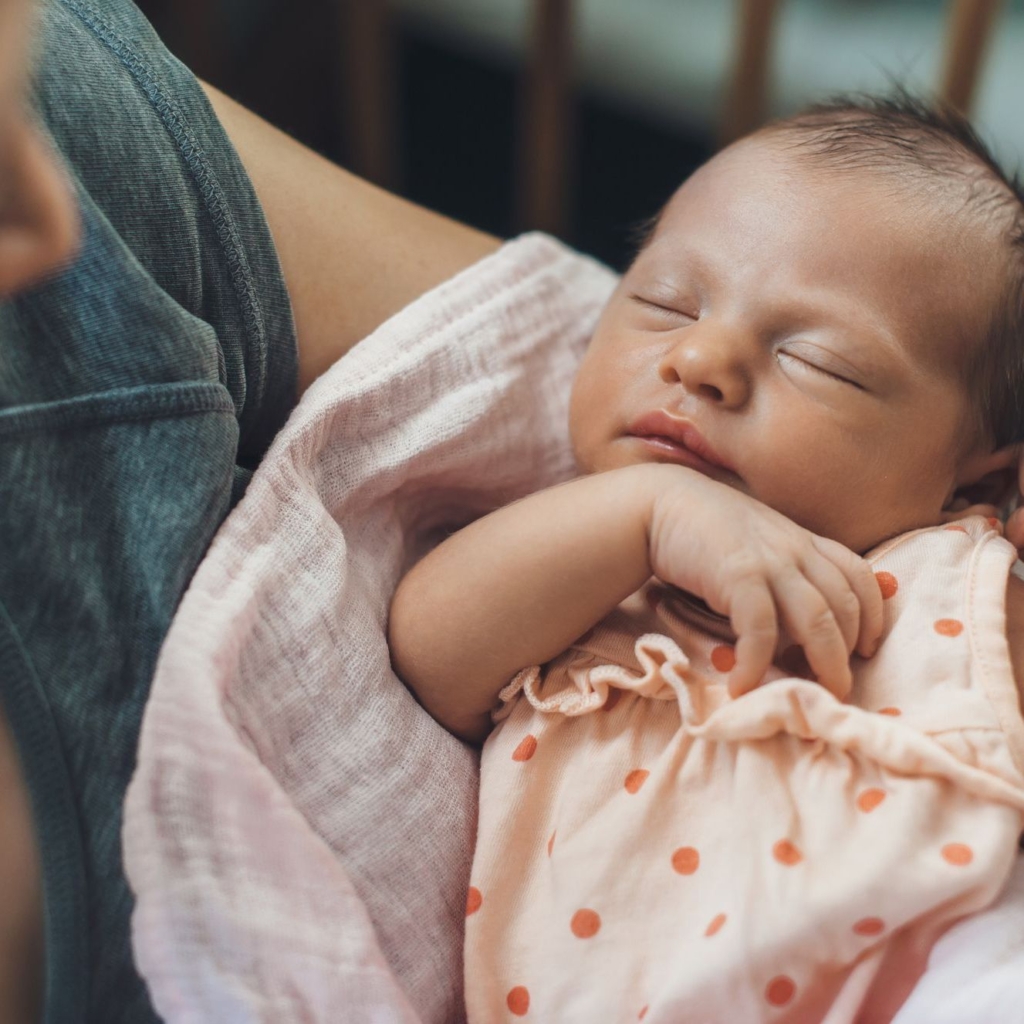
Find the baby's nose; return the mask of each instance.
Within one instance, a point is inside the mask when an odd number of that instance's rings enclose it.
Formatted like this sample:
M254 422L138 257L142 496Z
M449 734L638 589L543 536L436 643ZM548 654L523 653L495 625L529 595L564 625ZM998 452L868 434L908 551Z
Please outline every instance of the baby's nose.
M753 378L752 347L739 331L714 328L699 322L680 332L680 337L664 355L659 366L659 376L667 383L679 383L691 393L710 401L732 407L742 406L749 398Z

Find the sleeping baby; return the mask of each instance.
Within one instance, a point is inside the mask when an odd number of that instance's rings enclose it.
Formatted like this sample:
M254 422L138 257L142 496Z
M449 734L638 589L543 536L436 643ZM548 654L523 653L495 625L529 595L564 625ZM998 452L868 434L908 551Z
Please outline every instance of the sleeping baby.
M1010 571L1016 557L992 513L1014 493L1024 410L1024 202L962 120L903 99L829 104L767 127L718 153L674 194L605 307L572 389L569 429L580 476L487 515L444 541L403 579L392 604L389 632L394 667L438 721L470 743L484 740L478 839L466 909L466 996L469 1021L706 1023L890 1021L924 968L930 946L953 921L993 901L1012 866L1024 813L1024 732L1016 679L1024 679L1024 587Z

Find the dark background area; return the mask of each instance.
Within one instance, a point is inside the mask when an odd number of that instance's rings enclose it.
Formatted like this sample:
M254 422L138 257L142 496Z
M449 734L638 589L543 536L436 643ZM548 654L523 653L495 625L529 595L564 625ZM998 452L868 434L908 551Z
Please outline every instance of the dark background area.
M394 95L398 128L398 173L393 190L421 204L506 238L523 229L515 220L514 182L521 76L517 67L453 49L396 20L392 21ZM136 0L172 51L199 75L328 158L349 167L349 145L344 127L345 91L343 23L336 0ZM713 152L712 138L674 132L577 92L574 105L574 140L565 241L621 270L629 260L637 226L655 213L681 181Z

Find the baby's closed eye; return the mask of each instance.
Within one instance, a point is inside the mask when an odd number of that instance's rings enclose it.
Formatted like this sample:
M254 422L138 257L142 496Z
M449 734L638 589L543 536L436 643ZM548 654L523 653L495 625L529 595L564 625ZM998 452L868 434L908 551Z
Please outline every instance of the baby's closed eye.
M636 294L631 294L630 299L646 313L650 313L660 319L673 322L673 325L688 322L693 322L699 319L699 313L695 311L688 311L687 304L649 298Z
M781 350L776 353L777 358L787 368L794 368L800 371L808 371L860 390L865 390L864 385L847 375L847 371L841 371L836 367L831 366L822 358L815 358L813 361L803 355L798 355L792 352Z

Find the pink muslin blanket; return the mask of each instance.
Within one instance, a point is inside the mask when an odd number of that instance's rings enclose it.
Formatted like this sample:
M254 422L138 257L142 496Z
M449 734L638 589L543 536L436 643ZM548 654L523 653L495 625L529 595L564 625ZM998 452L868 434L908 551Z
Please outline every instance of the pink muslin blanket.
M566 477L571 471L566 422L570 379L614 278L607 269L540 234L519 239L412 304L362 342L309 389L216 538L187 591L163 648L143 724L137 768L125 805L124 860L137 903L133 919L135 954L158 1011L167 1021L455 1022L462 1018L462 944L465 898L476 819L476 756L431 720L391 672L384 633L389 598L404 567L449 524Z

